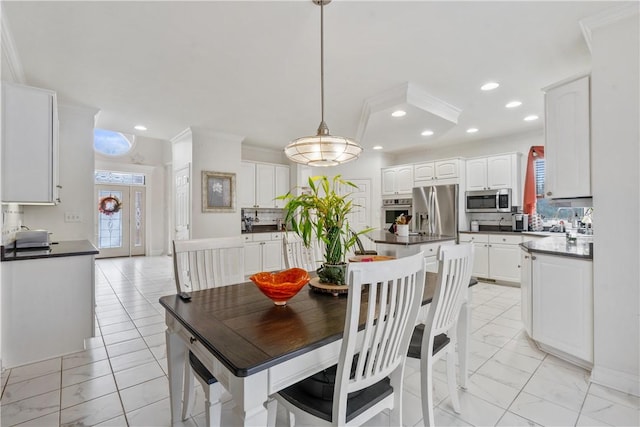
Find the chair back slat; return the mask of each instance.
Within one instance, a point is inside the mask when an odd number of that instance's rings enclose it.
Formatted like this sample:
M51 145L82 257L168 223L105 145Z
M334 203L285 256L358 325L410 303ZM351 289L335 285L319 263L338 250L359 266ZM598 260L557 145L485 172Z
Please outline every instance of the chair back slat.
M456 324L460 310L471 275L471 268L474 250L472 244L459 244L461 245L441 246L438 255L439 262L438 281L427 320L427 328L431 320L433 326L431 335L436 336L449 330Z
M348 393L360 390L376 383L393 373L401 377L405 359L411 336L422 300L425 277L425 269L424 256L422 252L413 256L387 261L364 263L350 263L347 272L349 288L347 309L343 339L337 370L333 404L334 419L345 420ZM354 377L350 378L354 354L359 353ZM362 305L362 298L366 298L367 303ZM363 322L364 330L359 330Z
M301 268L310 271L314 271L322 264L322 244L315 239L312 239L310 247L305 246L302 238L292 233L284 233L283 242L283 251L286 268Z
M244 244L240 237L232 237L228 238L213 238L173 241L174 272L177 291L194 291L207 288L227 285L244 281Z

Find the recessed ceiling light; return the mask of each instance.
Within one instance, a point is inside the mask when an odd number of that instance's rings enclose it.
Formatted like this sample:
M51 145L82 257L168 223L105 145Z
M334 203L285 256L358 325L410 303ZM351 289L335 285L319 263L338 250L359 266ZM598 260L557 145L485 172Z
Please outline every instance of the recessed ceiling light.
M518 107L522 105L522 102L518 101L511 101L504 106L507 108L514 108Z
M481 90L486 91L488 91L496 89L498 86L499 88L499 83L495 82L488 82L481 86Z
M379 150L383 149L383 146L377 145L372 147L374 151L375 150Z
M529 115L524 118L525 121L534 121L538 119L539 117L536 115Z
M141 131L146 131L147 129L147 127L143 125L138 125L134 126L134 129Z
M478 129L476 128L470 128L465 131L468 133L474 133L478 132Z
M430 136L434 134L435 133L431 130L427 129L428 130L424 130L421 134L423 136Z
M394 117L402 117L406 115L406 111L402 110L397 110L390 114Z

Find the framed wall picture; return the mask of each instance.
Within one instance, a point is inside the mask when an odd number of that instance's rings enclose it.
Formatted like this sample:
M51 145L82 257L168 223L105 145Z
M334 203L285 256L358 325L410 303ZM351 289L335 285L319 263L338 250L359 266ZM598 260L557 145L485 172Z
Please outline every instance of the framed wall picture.
M236 182L236 173L230 173L207 171L202 171L202 212L235 212Z

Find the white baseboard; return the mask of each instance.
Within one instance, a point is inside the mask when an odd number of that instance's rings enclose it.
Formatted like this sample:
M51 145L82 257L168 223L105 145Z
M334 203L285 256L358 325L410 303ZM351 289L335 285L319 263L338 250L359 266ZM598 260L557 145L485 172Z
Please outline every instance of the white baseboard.
M591 375L591 382L617 390L622 392L640 397L640 376L603 367L594 366Z
M159 256L164 254L164 251L161 249L151 250L150 256Z

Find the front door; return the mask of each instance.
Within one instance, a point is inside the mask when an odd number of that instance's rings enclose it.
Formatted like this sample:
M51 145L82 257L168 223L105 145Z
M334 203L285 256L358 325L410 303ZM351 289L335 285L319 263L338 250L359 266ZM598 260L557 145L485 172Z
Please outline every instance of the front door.
M97 238L99 253L96 258L145 255L145 187L140 186L108 185L96 185L97 201L98 210L97 215Z

